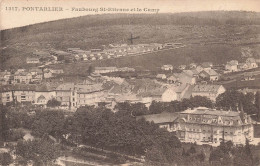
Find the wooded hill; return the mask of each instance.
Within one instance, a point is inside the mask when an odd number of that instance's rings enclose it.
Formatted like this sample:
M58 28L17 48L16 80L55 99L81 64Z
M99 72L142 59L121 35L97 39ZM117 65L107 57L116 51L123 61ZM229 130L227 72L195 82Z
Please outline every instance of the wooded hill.
M25 65L25 57L31 55L33 51L37 50L52 49L56 49L65 50L71 47L78 47L82 49L100 48L104 45L112 43L126 43L131 33L140 36L140 39L136 40L134 44L143 43L151 43L180 42L185 44L198 45L206 43L212 45L218 44L216 52L220 52L222 46L227 47L226 44L231 44L230 48L234 48L234 44L238 47L236 52L240 52L241 46L246 44L254 47L259 42L260 20L260 13L239 11L216 11L214 12L197 12L169 14L137 14L133 15L127 14L112 14L92 15L60 20L37 24L11 29L1 31L1 54L0 59L2 68L21 67ZM210 48L205 51L208 55L208 50L213 50ZM151 58L149 61L153 61Z

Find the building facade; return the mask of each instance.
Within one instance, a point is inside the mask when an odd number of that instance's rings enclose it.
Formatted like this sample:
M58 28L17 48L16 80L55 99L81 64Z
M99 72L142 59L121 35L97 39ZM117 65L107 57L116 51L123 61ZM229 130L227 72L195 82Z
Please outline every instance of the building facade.
M254 137L254 130L252 121L250 117L246 114L242 112L238 112L218 110L203 107L199 107L194 109L190 109L180 112L178 122L176 134L179 139L184 142L191 142L215 144L217 145L224 140L225 141L231 141L235 144L245 144L247 138L250 142Z
M200 84L197 85L196 84L192 90L192 96L204 96L215 102L217 97L221 94L225 92L227 90L221 85L207 84L203 85L205 84L198 85Z

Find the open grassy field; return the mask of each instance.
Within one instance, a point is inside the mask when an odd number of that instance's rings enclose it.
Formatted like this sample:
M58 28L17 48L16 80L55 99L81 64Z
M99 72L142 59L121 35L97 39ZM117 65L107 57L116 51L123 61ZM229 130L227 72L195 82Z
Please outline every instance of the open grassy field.
M213 62L215 64L219 64L226 63L227 60L240 59L240 47L234 47L227 45L209 45L205 46L197 45L187 45L186 47L158 52L145 54L145 55L126 57L124 57L113 59L102 60L90 62L79 62L67 64L61 64L53 65L53 67L63 68L66 73L79 73L83 74L87 72L87 70L90 65L94 67L101 66L131 67L136 69L145 70L151 70L153 71L160 70L160 67L165 64L171 64L176 68L180 65L187 65L193 62L197 63L209 61Z

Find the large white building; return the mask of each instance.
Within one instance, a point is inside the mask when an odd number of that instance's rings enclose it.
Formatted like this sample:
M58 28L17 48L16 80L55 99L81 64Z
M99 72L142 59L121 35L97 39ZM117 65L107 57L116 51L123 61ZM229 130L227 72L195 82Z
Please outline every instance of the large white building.
M245 144L247 138L250 142L254 136L254 131L253 124L251 119L248 115L243 112L239 112L227 111L211 109L203 107L199 107L194 109L190 109L180 112L178 121L176 126L176 132L177 136L181 141L186 142L208 143L213 144L219 144L224 138L224 141L231 141L235 144Z

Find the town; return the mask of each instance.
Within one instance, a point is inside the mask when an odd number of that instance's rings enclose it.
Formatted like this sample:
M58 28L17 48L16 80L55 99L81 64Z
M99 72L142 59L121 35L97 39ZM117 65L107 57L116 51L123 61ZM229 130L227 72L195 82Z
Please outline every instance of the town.
M220 165L259 165L260 135L260 55L256 48L247 43L239 45L239 51L228 52L229 57L220 61L216 61L204 58L214 53L209 50L202 50L203 58L198 58L197 52L190 54L192 49L197 50L208 45L217 47L216 60L228 50L224 45L223 50L215 40L191 43L179 38L164 41L164 36L159 40L143 42L142 38L149 38L143 34L139 36L131 31L130 38L108 43L94 44L93 49L74 45L59 47L53 43L41 49L36 48L25 53L21 51L25 63L19 66L11 65L1 66L0 77L0 165L64 165L68 166L79 165L160 165L164 166L173 165L215 166ZM152 58L169 56L173 58L162 64ZM153 32L166 31L157 26ZM142 66L136 63L140 60L146 63ZM9 45L0 48L3 53ZM181 59L187 59L187 61L173 62ZM181 25L184 30L190 27ZM102 42L106 38L102 33ZM27 30L21 29L22 34ZM146 9L153 11L160 9ZM30 48L29 44L23 46Z

